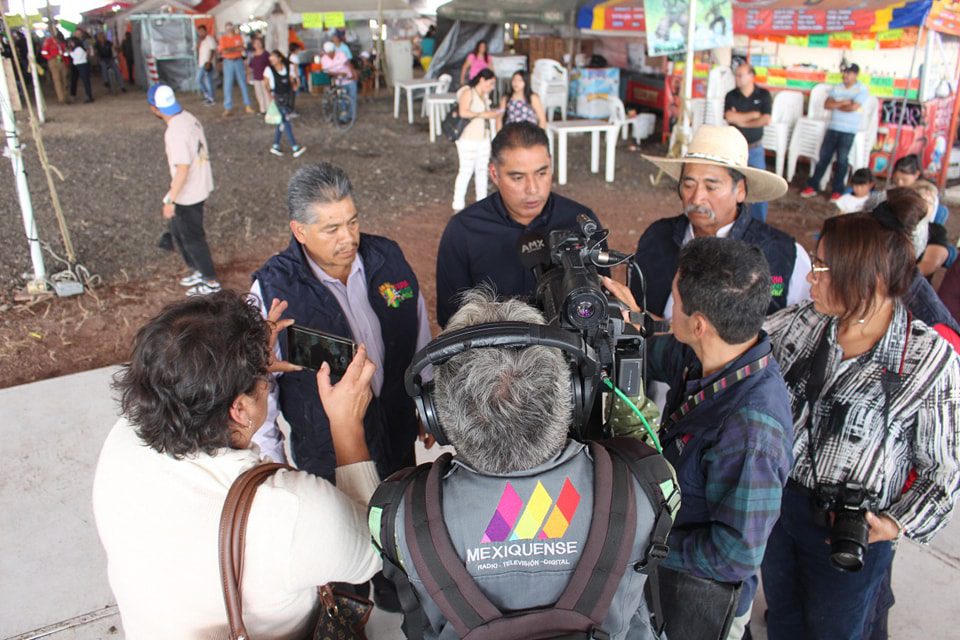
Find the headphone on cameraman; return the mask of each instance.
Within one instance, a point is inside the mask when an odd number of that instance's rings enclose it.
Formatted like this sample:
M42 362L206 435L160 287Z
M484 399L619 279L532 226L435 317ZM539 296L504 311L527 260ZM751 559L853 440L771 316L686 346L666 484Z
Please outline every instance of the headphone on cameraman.
M433 380L423 382L421 372L428 366L442 364L470 349L487 348L525 348L531 346L543 346L557 348L573 359L577 375L571 375L573 402L574 423L581 426L590 415L596 388L595 380L599 381L600 366L593 349L587 345L580 335L554 326L519 322L496 322L470 326L441 336L416 353L405 375L405 389L414 401L427 431L441 446L450 444L440 422L435 403Z

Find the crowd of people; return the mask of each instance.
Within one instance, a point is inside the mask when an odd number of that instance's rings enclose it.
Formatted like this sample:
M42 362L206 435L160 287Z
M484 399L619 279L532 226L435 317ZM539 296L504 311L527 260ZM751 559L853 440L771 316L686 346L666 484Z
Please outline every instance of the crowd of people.
M571 360L584 357L577 344L549 332L549 318L531 304L539 284L517 247L603 221L588 207L552 192L553 177L543 110L523 73L516 74L498 109L489 102L495 79L478 44L457 95L459 115L469 120L456 144L460 162L452 215L437 248L436 284L439 337L433 338L419 278L394 240L364 232L352 184L342 169L328 163L304 165L291 179L286 193L291 243L254 272L249 293L220 291L203 235L202 206L212 186L202 129L164 84L150 90L149 107L164 122L171 181L162 209L189 271L182 282L194 296L167 308L138 332L131 359L117 378L123 412L101 452L94 489L94 508L125 630L132 637L205 637L226 625L214 539L220 507L236 477L265 460L291 465L267 479L255 499L247 533L243 615L252 637L300 637L319 616L316 585L347 582L388 611L401 611L408 637L460 637L481 627L523 637L524 629L616 638L748 637L754 596L762 579L771 640L885 638L895 546L904 537L927 543L947 524L960 492L960 326L925 276L951 259L933 225L943 224L941 205L908 158L897 164L890 190L877 194L855 173L852 198L836 197L850 212L826 219L810 255L790 235L766 223L766 208L787 192L787 182L757 165L753 135L770 108L747 65L738 69L736 94L727 98L728 127L701 126L682 158L643 157L677 181L678 215L656 221L639 238L635 260L644 277L621 283L603 275L602 284L632 324L645 312L671 328L648 339L648 375L663 391L658 453L630 438L592 445L569 438L575 417L585 413ZM255 43L249 63L263 78L262 101L281 110L274 150L285 131L297 151L286 108L300 86L299 62ZM352 363L334 376L329 360L317 372L292 363L291 323L356 345ZM453 445L456 455L414 470L416 439ZM674 470L651 489L638 465L647 458L665 461ZM690 588L710 596L694 616L687 601L667 596ZM827 107L850 117L858 98L837 95ZM342 43L329 42L324 55L343 63ZM490 324L499 321L514 333L493 339ZM477 202L465 203L470 177L476 182Z
M216 537L227 492L246 471L268 461L284 465L258 489L245 532L243 620L252 638L303 638L326 613L316 586L329 584L403 615L407 637L444 638L468 635L639 638L748 638L755 595L762 581L770 640L886 639L894 559L901 538L927 544L948 523L960 493L960 269L944 226L949 212L913 154L896 161L887 190L878 191L870 170L855 171L846 185L846 160L867 96L852 64L824 104L831 116L819 161L800 195L812 198L832 165L836 215L825 220L810 255L792 236L767 223L769 209L789 186L766 168L760 139L772 100L744 63L725 102L726 126L701 126L681 158L643 157L676 182L677 215L653 222L639 238L634 260L642 275L622 284L601 271L603 289L623 307L626 332L645 314L669 330L648 336L646 372L662 417L649 441L618 437L599 443L574 439L577 417L590 413L577 380L583 345L557 334L535 302L539 278L517 248L603 221L585 205L552 192L553 175L543 105L519 71L495 108L487 43L480 41L463 66L456 110L467 122L455 143L459 162L451 216L436 251L436 316L442 331L433 337L420 281L396 241L364 232L352 183L343 170L327 162L304 165L289 181L286 200L291 242L253 273L249 292L222 291L203 229L204 205L214 185L204 128L166 84L153 85L146 96L151 112L162 121L170 180L160 206L170 240L189 270L180 281L189 295L142 326L115 384L123 411L102 448L94 484L94 513L127 637L204 638L227 633ZM235 84L248 113L277 114L272 154L304 154L293 132L296 96L312 83L302 42L269 51L259 33L247 40L229 23L219 38L198 27L197 80L205 105L217 104L217 73L222 76L224 117L232 115ZM123 90L117 48L102 33L90 42L81 33L49 37L41 50L60 100L83 86L89 102L92 59L106 81ZM344 371L293 363L292 324L354 345ZM359 66L340 32L323 45L320 66L356 101ZM456 453L416 468L416 440L451 445ZM938 293L930 277L947 270ZM477 201L465 201L472 177Z

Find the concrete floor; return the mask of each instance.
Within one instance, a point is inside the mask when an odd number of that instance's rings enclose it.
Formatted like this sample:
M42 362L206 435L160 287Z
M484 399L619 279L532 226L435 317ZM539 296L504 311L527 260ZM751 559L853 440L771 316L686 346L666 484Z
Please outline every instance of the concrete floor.
M58 640L86 640L124 637L106 576L105 557L99 543L90 505L93 472L101 444L118 415L109 385L114 368L105 368L0 391L0 415L2 419L3 464L0 468L0 511L3 515L0 539L0 640L47 638ZM893 586L899 601L891 615L891 637L897 640L960 637L960 609L956 605L956 590L960 585L960 526L955 521L927 548L906 542L898 552ZM400 616L376 611L367 629L371 640L401 639ZM754 637L764 639L762 593L754 608Z

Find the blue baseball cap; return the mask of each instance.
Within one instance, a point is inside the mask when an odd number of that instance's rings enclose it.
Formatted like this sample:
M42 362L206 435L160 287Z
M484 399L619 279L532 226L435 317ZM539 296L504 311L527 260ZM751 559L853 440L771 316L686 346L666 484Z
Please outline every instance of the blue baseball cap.
M181 112L182 108L178 102L172 88L165 84L154 84L149 89L147 95L148 104L157 108L163 115L172 116Z

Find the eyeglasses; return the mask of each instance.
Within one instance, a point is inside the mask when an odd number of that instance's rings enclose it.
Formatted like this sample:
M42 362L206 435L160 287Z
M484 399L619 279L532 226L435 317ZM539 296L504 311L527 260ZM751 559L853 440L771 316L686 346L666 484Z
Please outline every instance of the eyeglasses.
M825 264L822 260L812 253L810 256L812 266L811 269L811 281L815 283L819 281L820 277L820 274L825 273L830 271L830 267Z

